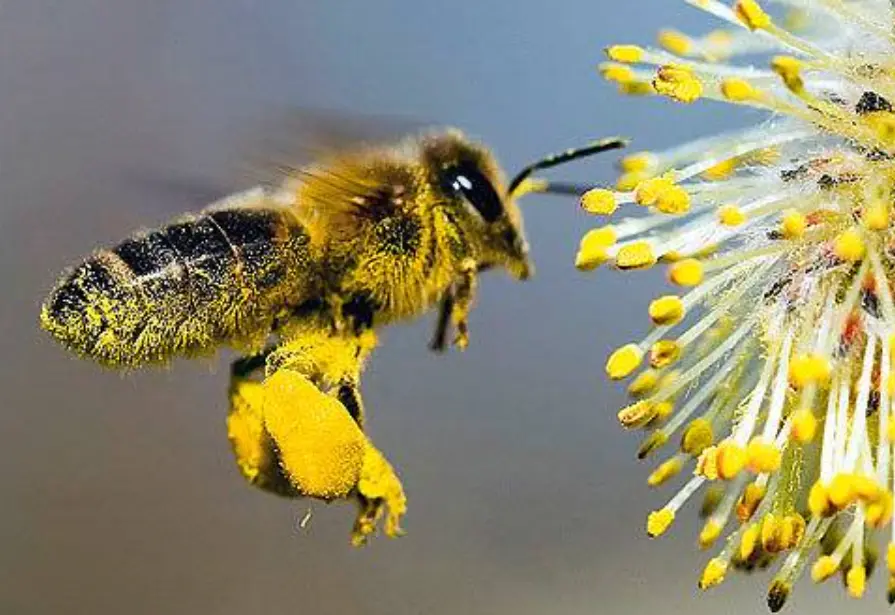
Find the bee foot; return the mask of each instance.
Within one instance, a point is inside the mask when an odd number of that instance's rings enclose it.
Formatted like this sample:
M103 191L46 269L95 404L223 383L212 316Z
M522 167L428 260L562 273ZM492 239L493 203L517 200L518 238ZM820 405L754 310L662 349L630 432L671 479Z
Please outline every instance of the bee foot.
M380 522L384 518L383 532L389 537L397 537L405 534L400 525L401 518L406 512L406 499L401 483L392 467L384 457L372 444L368 443L365 454L361 477L357 485L357 490L359 509L352 533L351 541L354 546L363 546L375 531Z

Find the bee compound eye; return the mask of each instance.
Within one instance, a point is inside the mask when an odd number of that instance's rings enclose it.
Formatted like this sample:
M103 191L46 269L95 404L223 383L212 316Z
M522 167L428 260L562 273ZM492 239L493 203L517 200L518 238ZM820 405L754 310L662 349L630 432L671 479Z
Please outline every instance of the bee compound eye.
M442 186L447 192L462 196L483 220L490 223L498 219L503 211L503 203L493 185L474 164L466 163L461 163L444 169L442 176Z

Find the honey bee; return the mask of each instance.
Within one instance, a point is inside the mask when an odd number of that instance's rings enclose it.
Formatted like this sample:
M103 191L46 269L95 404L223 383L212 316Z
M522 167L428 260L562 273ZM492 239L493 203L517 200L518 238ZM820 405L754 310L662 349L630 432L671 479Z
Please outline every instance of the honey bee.
M169 363L173 358L207 356L226 345L243 355L232 364L227 429L239 470L252 485L284 496L355 500L359 507L351 538L362 545L381 523L387 536L398 535L407 500L394 469L364 433L365 415L359 388L361 371L377 343L376 331L384 325L418 316L439 306L432 349L444 350L451 327L456 331L453 343L462 350L469 343L468 320L481 270L499 268L521 281L533 273L516 198L529 191L571 193L581 188L531 179L532 172L623 145L620 139L603 140L530 164L507 185L492 153L454 129L414 136L389 147L360 147L328 156L312 165L286 171L278 188L258 188L232 196L156 230L138 233L111 248L99 250L63 276L42 306L40 324L70 351L114 369Z

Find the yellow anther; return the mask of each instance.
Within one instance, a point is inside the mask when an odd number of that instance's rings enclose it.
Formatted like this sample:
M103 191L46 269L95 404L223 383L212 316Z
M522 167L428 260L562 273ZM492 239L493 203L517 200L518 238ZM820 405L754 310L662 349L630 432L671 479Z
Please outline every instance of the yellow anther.
M657 40L658 44L666 50L674 54L681 56L686 56L692 52L693 48L693 40L685 34L679 31L671 29L662 29L658 34Z
M724 496L726 490L723 485L715 484L711 484L706 487L700 509L699 513L700 517L705 518L711 515L716 511Z
M890 220L890 213L888 205L885 203L877 202L867 207L863 214L863 219L866 226L869 230L876 231L880 231L888 229Z
M607 249L616 242L616 232L612 226L607 226L601 228L593 229L584 235L580 242L575 264L578 269L583 270L590 270L607 261L609 257Z
M725 440L718 445L717 452L718 457L717 462L718 472L718 476L723 479L728 480L733 478L744 468L746 461L746 452L742 447L731 440Z
M705 590L718 585L723 581L727 571L728 563L720 558L712 558L707 564L703 571L699 584L700 589Z
M649 369L639 373L629 385L627 391L630 396L635 397L640 397L652 393L655 389L658 382L658 373L654 370Z
M698 539L698 544L701 549L706 549L712 546L719 537L723 528L719 522L713 519L709 519L704 525L700 532Z
M649 537L654 538L663 534L673 522L675 517L675 512L671 509L666 507L656 511L651 512L648 516L647 525L647 533Z
M701 97L703 90L702 82L688 69L680 66L667 65L661 67L657 72L652 84L658 93L683 103L692 103Z
M641 62L645 51L640 47L636 45L614 45L606 48L606 53L610 60L627 64L632 63L637 63Z
M849 595L854 598L861 598L865 592L866 584L866 570L863 565L858 565L850 568L846 575L846 586Z
M893 508L893 497L891 492L883 489L876 500L865 505L865 518L868 525L874 528L881 528L889 524L892 518Z
M630 82L634 80L634 72L628 65L610 62L606 62L599 65L598 69L600 74L605 80L621 84Z
M677 285L686 287L699 285L703 278L703 266L697 259L688 258L673 263L669 268L668 274L670 281Z
M895 574L895 542L891 542L887 545L886 558L886 562L888 571L892 574Z
M637 455L638 459L643 459L645 458L664 445L668 440L668 435L662 431L655 431L647 436L638 448Z
M580 200L581 207L588 213L596 215L611 215L616 211L618 206L615 195L612 191L600 188L593 188L584 193Z
M874 477L861 474L855 474L851 476L851 485L856 497L865 502L873 502L878 500L884 492L884 488L880 486Z
M718 217L721 224L730 227L734 227L742 225L746 220L746 216L742 209L734 205L724 205L718 209Z
M858 498L854 488L853 476L845 473L841 473L834 476L827 489L827 494L830 504L837 509L841 510L850 505Z
M781 452L772 442L768 442L761 438L756 437L751 440L746 447L747 466L751 472L758 473L768 473L776 471L780 467L781 459Z
M835 238L833 249L836 256L842 260L852 262L862 260L866 251L865 245L860 233L855 229L850 229L843 232Z
M748 560L755 551L760 535L760 525L757 523L751 523L743 532L741 538L739 548L739 556L741 560Z
M657 386L661 389L665 389L670 387L677 381L680 376L680 370L670 370L662 374L660 378Z
M645 180L636 186L634 197L637 204L645 206L654 206L658 200L660 195L676 185L668 176L661 176Z
M766 493L766 488L756 483L748 483L736 504L736 511L737 517L743 524L752 517Z
M666 295L656 299L649 304L649 315L653 323L657 325L673 325L679 323L682 319L684 315L684 306L682 300L677 295Z
M722 81L721 86L721 94L728 100L732 102L740 102L753 101L759 99L762 94L753 85L744 79L734 78L729 78Z
M828 359L818 354L802 354L796 356L790 361L789 368L789 380L793 387L800 388L812 383L820 384L825 382L829 379L832 369Z
M647 268L653 265L657 262L657 258L649 242L645 241L636 241L620 248L616 254L615 263L616 267L623 270L632 269Z
M647 171L634 171L622 173L616 180L615 187L618 191L629 192L634 190L643 182L651 178L652 174Z
M631 374L640 364L643 358L643 353L637 345L632 343L621 347L614 351L607 360L606 367L606 372L610 379L616 380L625 378Z
M887 376L886 382L887 390L890 396L895 395L895 371L891 371ZM895 347L890 346L891 350L895 350ZM895 340L890 339L890 344Z
M895 139L895 113L887 111L878 111L865 114L861 118L873 131L878 139L886 145L891 144Z
M655 415L650 425L655 425L662 422L670 416L674 409L673 401L666 400L655 404L654 411Z
M710 167L701 173L703 177L711 181L717 181L728 178L736 170L738 163L738 159L734 157L722 161Z
M655 417L655 405L649 401L641 400L622 408L618 413L617 418L622 426L629 429L643 427Z
M889 420L886 431L886 437L889 443L895 443L895 413L889 416Z
M711 425L709 421L703 418L699 418L692 421L683 431L681 445L681 450L689 456L696 457L703 453L704 450L712 445L713 441L713 434Z
M658 211L672 215L679 215L690 211L691 199L689 194L686 190L679 186L672 186L658 195L655 206Z
M734 11L738 19L747 27L751 30L767 29L772 22L770 17L755 0L738 0L734 6Z
M803 63L799 60L790 56L775 56L771 62L771 69L780 76L787 88L795 94L802 94L804 91L804 83L801 74L803 67Z
M628 82L619 83L618 89L621 94L632 96L648 96L656 93L652 83L648 81L633 80Z
M803 444L812 441L816 433L817 427L817 420L812 410L807 408L801 408L793 413L791 417L791 431L790 436L793 441Z
M796 239L800 238L804 235L807 228L807 218L802 214L794 210L788 210L784 212L781 222L781 233L785 239Z
M808 499L808 508L812 515L816 517L823 517L828 516L833 513L833 508L829 498L829 493L827 487L818 479L812 486L809 492Z
M630 154L620 159L619 166L622 171L627 173L634 172L639 172L650 171L655 167L657 163L655 155L647 151L643 151Z
M681 347L676 341L670 340L661 340L652 345L650 352L650 366L656 369L661 369L670 365L679 359L681 352Z
M683 466L681 459L678 457L673 457L658 466L649 476L646 483L651 487L660 486L678 474L681 470Z
M716 446L710 446L701 451L697 459L694 471L694 475L701 476L710 481L719 479L718 462L718 450Z
M784 522L787 526L786 535L788 544L786 548L794 548L800 545L805 534L807 523L800 513L794 513L784 517Z
M839 563L835 558L829 555L822 555L813 565L811 571L811 577L814 582L821 582L833 576L839 570Z
M789 537L787 536L788 524L784 523L784 519L779 518L772 513L768 513L763 518L761 522L761 532L760 532L762 548L769 553L778 553L784 550L788 547Z

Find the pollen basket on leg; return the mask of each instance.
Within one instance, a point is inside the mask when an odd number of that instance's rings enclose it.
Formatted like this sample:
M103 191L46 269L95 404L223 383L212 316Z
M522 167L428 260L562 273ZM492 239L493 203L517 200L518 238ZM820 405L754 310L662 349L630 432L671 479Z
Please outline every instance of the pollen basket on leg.
M684 471L693 476L647 519L647 533L654 538L668 531L687 503L705 488L717 495L698 542L702 548L716 548L699 580L703 590L718 585L732 571L777 564L768 592L768 606L779 610L806 569L817 582L842 570L849 596L863 595L877 535L893 546L892 493L895 482L892 351L895 329L895 242L892 230L895 177L895 38L893 5L875 0L786 2L687 0L692 5L726 22L725 29L703 35L666 30L659 34L660 48L623 44L609 47L602 75L630 93L636 83L649 83L649 92L688 104L707 99L766 111L767 117L760 126L708 137L664 151L641 151L622 158L617 185L595 188L583 196L581 208L603 220L582 238L575 265L585 271L608 265L623 271L653 267L665 268L669 287L658 292L643 320L653 328L639 341L630 341L608 355L605 372L612 379L628 379L632 403L617 413L623 428L647 432L637 456L649 457L674 447L649 476L648 483L657 488ZM890 557L889 587L895 587L895 558ZM784 10L798 7L798 20Z

